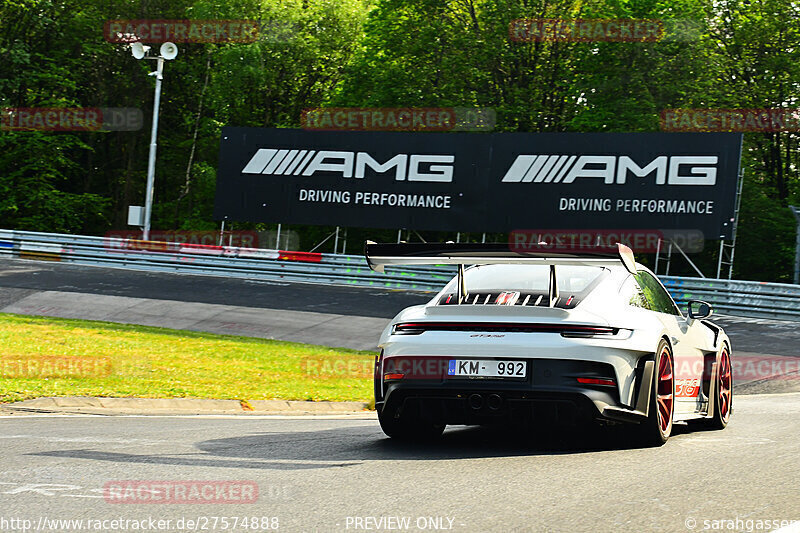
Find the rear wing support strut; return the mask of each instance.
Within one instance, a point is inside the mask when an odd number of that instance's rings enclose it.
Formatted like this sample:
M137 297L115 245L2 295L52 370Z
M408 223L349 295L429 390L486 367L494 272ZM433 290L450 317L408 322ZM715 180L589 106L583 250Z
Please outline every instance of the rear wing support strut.
M550 267L549 284L548 293L548 303L550 308L554 307L557 302L559 298L559 292L556 275L556 269L554 264L551 264Z
M556 269L554 264L551 264L549 270L548 304L552 309L560 298L556 274ZM466 291L464 271L464 264L459 264L457 274L457 287L456 300L459 305L464 303L468 295Z
M459 305L462 304L467 296L466 292L464 272L464 265L459 263L457 278L458 276L457 285L457 301Z
M468 296L465 285L464 272L464 265L507 264L549 265L548 305L553 308L559 299L559 292L555 265L599 266L622 265L632 274L637 273L635 259L630 248L620 243L614 248L579 248L569 253L560 253L543 247L525 250L513 250L508 244L496 243L426 243L380 244L368 240L365 244L365 257L368 265L372 270L383 273L386 265L458 265L457 284L457 302L462 305Z

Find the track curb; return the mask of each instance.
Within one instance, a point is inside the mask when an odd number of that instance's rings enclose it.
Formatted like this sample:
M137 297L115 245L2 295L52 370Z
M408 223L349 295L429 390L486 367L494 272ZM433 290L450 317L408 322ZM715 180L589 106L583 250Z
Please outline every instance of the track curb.
M297 414L334 414L363 412L369 410L370 406L367 402L347 402L268 400L226 400L179 398L122 398L100 397L43 397L24 401L0 405L0 410L27 412L62 413L130 414L134 413L159 414L166 412L175 412L185 414Z

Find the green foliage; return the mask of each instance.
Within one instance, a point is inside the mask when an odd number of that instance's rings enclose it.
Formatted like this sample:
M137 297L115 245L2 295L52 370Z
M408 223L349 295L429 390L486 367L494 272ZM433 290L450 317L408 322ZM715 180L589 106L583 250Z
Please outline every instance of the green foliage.
M223 124L270 127L297 126L303 109L320 105L339 78L361 36L361 27L367 11L360 0L320 0L313 2L298 0L287 0L282 2L263 2L247 15L261 21L263 34L257 42L245 45L235 44L216 47L213 52L214 68L212 72L210 91L211 107L217 111L215 118Z
M39 231L74 233L97 231L105 226L109 200L96 194L69 191L69 176L80 175L80 168L68 155L77 151L89 148L74 136L68 135L59 136L47 135L37 132L0 134L0 168L2 172L0 179L0 227ZM31 154L41 154L32 158Z
M764 190L751 180L745 180L744 197L749 201L743 202L740 214L740 226L742 230L739 235L734 266L735 278L792 283L792 272L795 253L795 219L789 208L781 206L765 194Z
M181 44L178 60L166 63L160 119L153 228L213 229L212 213L221 126L298 127L304 109L321 106L476 106L496 109L498 131L658 131L660 111L670 108L797 108L800 91L800 9L793 0L353 0L151 0L142 3L113 0L0 0L0 107L136 107L146 117L142 130L134 132L0 132L0 227L93 233L125 227L127 206L143 203L153 95L152 61L135 61L124 46L104 40L103 22L113 19L252 19L262 24L259 39L253 43ZM735 275L749 279L789 280L795 223L785 206L800 203L800 139L797 132L746 133L743 160L746 176ZM522 18L645 18L665 21L666 35L659 42L516 42L509 38L509 22ZM361 238L396 239L396 231L348 229L349 252ZM305 250L322 240L333 228L296 227ZM708 275L716 270L716 245L710 242L705 252L693 258ZM451 239L455 236L423 232L425 239ZM266 224L236 223L236 227L265 229ZM673 271L690 274L687 265L674 264Z

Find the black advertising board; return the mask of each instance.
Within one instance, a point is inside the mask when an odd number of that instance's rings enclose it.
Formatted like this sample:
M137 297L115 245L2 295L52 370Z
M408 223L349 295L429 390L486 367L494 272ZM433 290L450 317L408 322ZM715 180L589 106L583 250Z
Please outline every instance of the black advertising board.
M528 228L701 230L707 239L731 236L742 135L734 133L493 133L342 132L226 127L222 134L214 218L238 221L472 232L506 232Z

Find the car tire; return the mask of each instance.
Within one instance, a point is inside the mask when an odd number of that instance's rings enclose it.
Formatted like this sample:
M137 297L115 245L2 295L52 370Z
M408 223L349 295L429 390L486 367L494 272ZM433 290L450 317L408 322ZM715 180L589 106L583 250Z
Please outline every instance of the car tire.
M429 441L437 438L441 435L445 428L445 424L438 424L424 419L418 416L413 416L406 414L399 417L395 417L393 412L389 413L384 409L378 413L379 423L384 433L388 436L394 439L408 441Z
M640 436L643 446L661 446L667 441L672 432L675 401L674 376L674 361L671 349L666 340L662 339L655 354L655 362L652 386L647 420L640 427Z
M723 345L723 347L718 358L716 387L715 388L716 393L714 398L710 398L709 401L715 401L713 416L704 420L706 427L717 430L725 429L728 423L732 411L733 389L733 378L730 351L727 345Z

